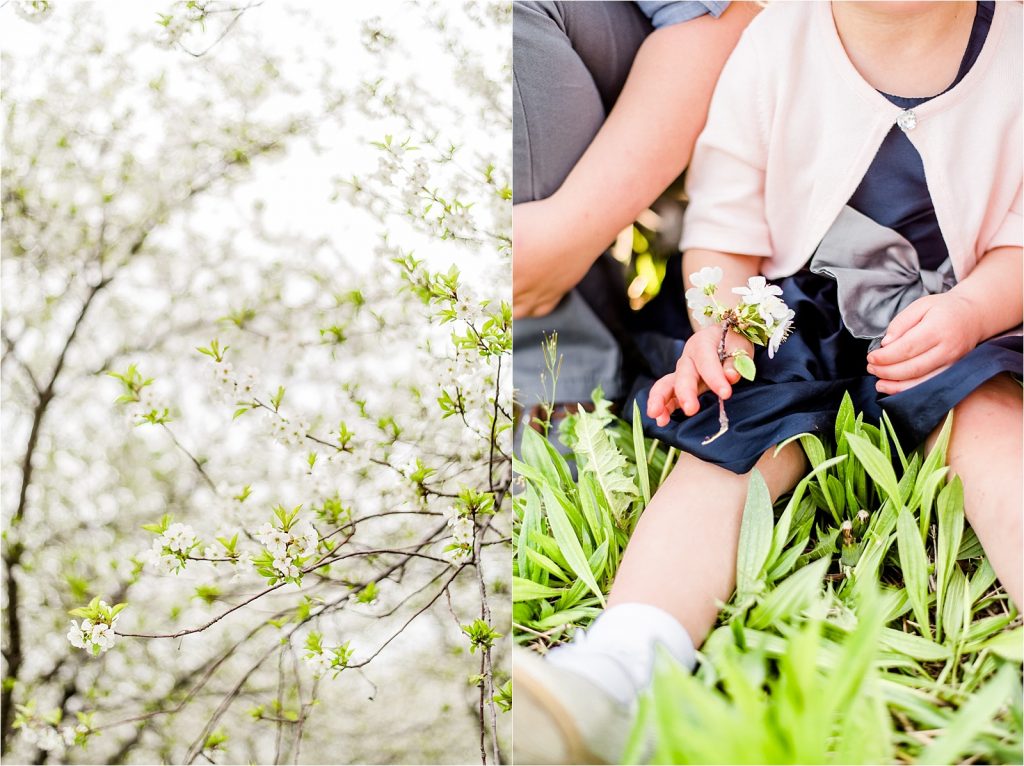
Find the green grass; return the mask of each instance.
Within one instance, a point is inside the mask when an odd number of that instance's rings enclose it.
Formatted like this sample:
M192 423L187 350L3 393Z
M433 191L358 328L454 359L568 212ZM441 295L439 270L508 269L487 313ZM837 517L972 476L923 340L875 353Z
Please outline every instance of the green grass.
M950 421L930 453L903 451L887 422L879 429L863 422L846 399L832 434L797 436L812 469L793 491L772 506L762 479L755 471L742 521L737 566L737 587L701 650L699 670L693 676L665 660L641 706L629 760L643 759L647 731L654 731L656 763L1021 763L1022 739L1021 669L1024 629L964 517L962 487L944 464ZM513 616L516 642L542 650L565 640L600 613L632 530L649 499L671 470L676 454L611 415L600 398L595 412L569 417L561 431L580 471L574 482L568 463L543 437L527 429L516 468L521 481L515 502Z

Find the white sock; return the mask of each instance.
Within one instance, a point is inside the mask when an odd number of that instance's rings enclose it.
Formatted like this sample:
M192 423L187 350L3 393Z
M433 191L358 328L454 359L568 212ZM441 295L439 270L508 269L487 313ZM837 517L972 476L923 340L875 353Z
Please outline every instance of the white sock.
M666 611L652 605L640 603L628 603L612 607L603 612L586 631L578 630L572 643L553 650L546 655L550 662L578 673L602 688L624 705L628 705L651 683L657 649L659 645L684 666L693 669L696 661L693 643L684 627Z

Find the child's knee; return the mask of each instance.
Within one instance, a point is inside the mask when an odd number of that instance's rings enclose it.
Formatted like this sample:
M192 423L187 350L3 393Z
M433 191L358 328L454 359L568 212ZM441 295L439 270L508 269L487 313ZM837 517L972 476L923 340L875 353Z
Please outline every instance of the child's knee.
M984 432L996 429L1000 432L1007 433L1012 429L1014 438L1019 441L1022 412L1022 390L1020 385L1007 374L1002 374L981 385L954 408L954 435L957 431Z
M996 458L997 463L1007 459L1012 460L1019 465L1022 449L1021 436L1023 407L1022 403L1021 386L1008 373L989 380L980 386L954 408L953 425L948 452L948 462L955 472L959 472L975 460ZM941 425L929 437L926 444L927 449L931 450L941 430Z

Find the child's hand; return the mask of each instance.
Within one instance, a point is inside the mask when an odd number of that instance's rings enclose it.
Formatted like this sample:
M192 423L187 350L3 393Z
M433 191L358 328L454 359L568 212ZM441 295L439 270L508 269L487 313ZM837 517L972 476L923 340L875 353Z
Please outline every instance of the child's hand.
M880 393L895 394L908 389L939 373L961 358L982 340L979 307L954 292L923 296L915 301L892 320L882 341L882 347L869 354L867 371L879 378L876 388Z
M719 360L718 348L722 335L722 326L714 325L699 330L687 341L674 373L670 373L654 383L648 398L647 415L655 420L660 427L666 425L674 411L681 408L688 417L696 414L699 409L698 395L708 390L714 391L723 401L731 396L732 387L740 378L731 358L727 358L724 364ZM741 349L753 357L753 343L735 332L729 332L726 341L726 353Z

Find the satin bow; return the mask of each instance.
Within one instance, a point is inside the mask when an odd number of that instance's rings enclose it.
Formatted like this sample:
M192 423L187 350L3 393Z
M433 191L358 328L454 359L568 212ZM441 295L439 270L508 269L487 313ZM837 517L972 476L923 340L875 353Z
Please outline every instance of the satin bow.
M847 205L822 240L810 262L811 272L835 278L837 285L839 309L846 328L856 337L872 339L871 351L880 346L881 339L893 318L918 298L947 291L956 283L948 257L936 271L921 270L917 253L912 244L897 232L878 223Z

